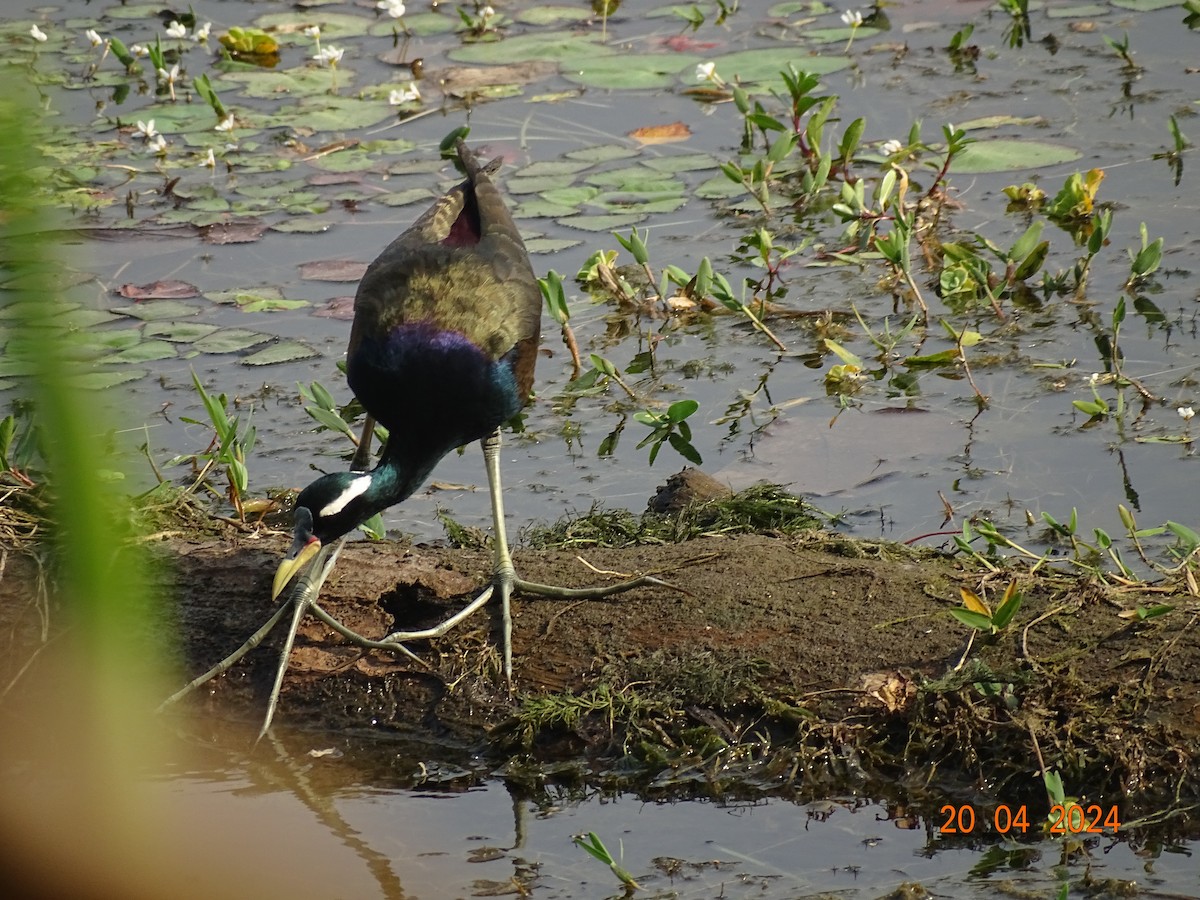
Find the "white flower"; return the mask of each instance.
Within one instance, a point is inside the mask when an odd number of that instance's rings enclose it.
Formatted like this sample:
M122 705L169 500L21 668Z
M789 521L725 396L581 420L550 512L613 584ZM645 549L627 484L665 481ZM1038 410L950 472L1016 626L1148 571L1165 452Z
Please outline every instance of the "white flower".
M210 168L215 168L216 163L213 149L209 148L206 155L201 161L200 165Z
M488 4L482 8L479 12L480 19L485 22L485 23L496 15L494 8Z
M1195 415L1195 409L1189 406L1190 407L1181 407L1177 409L1179 415L1185 422L1191 420Z
M166 32L169 37L176 38L182 38L187 36L187 28L176 20L172 20L166 27Z
M905 147L899 140L892 139L885 142L881 145L880 150L885 156L890 156L901 151Z
M315 25L305 28L303 32L305 36L316 39L319 39L321 32L319 26Z
M85 30L85 36L91 45L93 47L97 47L103 44L103 40L98 33L98 32L92 29Z
M37 24L33 24L30 29L30 34L33 39L39 42L45 42L48 38L47 34L40 29Z
M235 116L230 112L227 117L219 122L215 127L215 130L219 132L232 132L235 126Z
M375 5L377 9L386 11L389 16L393 18L400 18L405 14L406 10L405 4L399 0L380 0Z
M861 26L863 22L863 16L859 11L855 10L842 12L841 20L844 24L852 28L856 28Z
M180 73L180 68L178 64L174 64L170 70L163 69L161 68L157 70L157 75L159 79L166 82L171 85L177 83Z
M715 73L716 67L714 62L709 61L697 65L695 74L697 81L704 81L712 79Z
M313 58L319 64L325 66L335 66L342 59L344 52L344 48L339 48L328 46L322 49Z
M156 129L154 119L150 119L145 122L139 120L136 125L137 129L137 134L144 139L149 140L159 135Z
M136 57L149 57L149 50L145 45L135 44L129 47L130 54Z
M205 22L201 27L196 29L192 36L193 40L202 43L206 41L210 35L212 24L211 22Z
M1089 377L1089 385L1095 386L1099 382L1102 377L1101 373L1092 373Z
M410 101L418 101L422 98L416 83L411 81L405 89L397 90L392 90L389 95L389 103L392 105L400 105Z
M161 134L158 134L148 142L147 147L152 151L158 153L165 153L167 147L167 143Z

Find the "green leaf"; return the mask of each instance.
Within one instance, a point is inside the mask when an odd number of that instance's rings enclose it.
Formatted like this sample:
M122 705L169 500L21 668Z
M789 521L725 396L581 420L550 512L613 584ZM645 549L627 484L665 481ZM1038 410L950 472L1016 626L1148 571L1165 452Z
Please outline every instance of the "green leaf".
M830 338L824 338L823 341L827 348L835 354L844 364L856 367L860 370L865 369L865 364L863 360L855 354L845 348L839 343Z
M672 433L668 436L668 440L673 448L686 459L697 466L702 465L702 458L698 451L686 440L679 434Z
M452 50L446 55L455 62L489 65L504 64L538 60L564 61L573 65L585 61L592 62L598 58L614 55L617 51L611 46L601 43L599 34L577 34L561 30L546 32L533 32L506 38L502 41L470 44ZM630 54L621 54L620 59L629 60L636 57Z
M671 404L667 411L667 417L670 422L675 423L680 422L693 414L698 410L699 406L697 401L690 399L685 399Z
M320 407L307 406L304 410L320 424L329 429L340 432L353 439L354 435L349 425L336 413Z
M1073 400L1072 405L1077 409L1087 415L1092 417L1101 416L1106 416L1109 412L1109 408L1106 402L1099 400L1092 401L1078 400Z
M1013 139L997 138L975 143L963 150L954 162L953 171L962 174L976 174L1009 171L1020 171L1072 162L1082 157L1081 152L1071 147L1044 142Z
M965 609L960 607L957 607L950 610L951 615L964 624L977 630L989 632L992 630L993 623L991 618L984 614Z
M163 321L151 323L145 326L144 333L146 337L157 337L164 341L180 343L191 343L207 336L217 330L218 326L193 322L181 322Z
M849 57L836 55L813 55L795 48L769 47L760 49L740 51L714 58L719 71L726 80L732 82L736 78L743 88L755 83L771 86L777 82L781 71L790 63L799 71L813 75L824 75L834 73L850 67L852 61ZM685 79L694 84L694 70L685 74Z
M1021 591L1012 590L1007 593L1007 597L996 610L991 620L994 627L999 630L1006 628L1020 608L1023 598Z
M263 343L273 338L269 335L242 329L235 329L231 328L217 331L194 342L193 347L201 352L216 354L237 352Z
M1165 525L1181 542L1184 546L1185 553L1190 553L1195 549L1200 546L1200 534L1199 534L1186 526L1174 521L1167 521Z
M562 69L561 76L568 81L589 87L607 90L665 90L677 83L683 73L692 74L703 58L682 53L658 54L626 54L597 56L593 54L574 60Z
M146 341L100 359L100 363L140 363L173 358L177 355L176 346L166 341Z
M316 357L320 354L311 347L301 342L292 340L282 340L275 344L241 359L241 364L249 366L260 366L294 361Z
M357 527L373 540L383 540L386 535L386 530L381 513L377 513Z

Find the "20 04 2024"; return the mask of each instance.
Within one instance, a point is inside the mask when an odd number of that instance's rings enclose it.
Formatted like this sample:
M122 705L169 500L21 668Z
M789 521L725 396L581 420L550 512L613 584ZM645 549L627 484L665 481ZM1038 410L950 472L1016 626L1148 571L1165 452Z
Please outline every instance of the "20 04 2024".
M1119 811L1115 805L1104 807L1097 804L1085 806L1073 803L1062 805L1052 805L1047 821L1048 834L1116 834L1120 828ZM941 834L972 834L980 823L981 816L977 815L974 806L968 804L958 805L946 804L941 807L940 814L945 817L939 829ZM1023 804L1013 807L1002 803L992 811L990 825L996 833L1007 834L1013 831L1026 832L1031 825L1027 807ZM982 823L986 828L987 818Z

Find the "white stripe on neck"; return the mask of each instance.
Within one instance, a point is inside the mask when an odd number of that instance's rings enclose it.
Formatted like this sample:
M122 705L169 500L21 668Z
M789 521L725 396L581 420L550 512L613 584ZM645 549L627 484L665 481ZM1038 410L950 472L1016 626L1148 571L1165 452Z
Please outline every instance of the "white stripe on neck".
M362 494L370 487L372 479L369 474L353 479L341 493L332 501L319 511L318 516L323 517L332 517L343 511L350 502Z

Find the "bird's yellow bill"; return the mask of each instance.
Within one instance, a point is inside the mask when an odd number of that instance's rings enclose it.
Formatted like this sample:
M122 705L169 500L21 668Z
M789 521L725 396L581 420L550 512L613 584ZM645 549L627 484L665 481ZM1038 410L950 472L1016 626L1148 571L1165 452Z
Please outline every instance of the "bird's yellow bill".
M293 578L305 569L321 548L321 542L314 537L309 540L292 556L285 558L280 564L274 577L272 591L272 601L276 600Z

